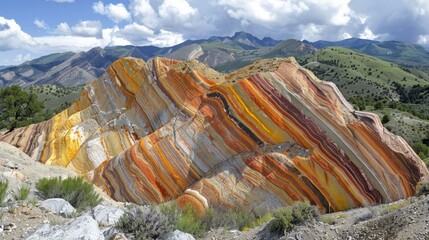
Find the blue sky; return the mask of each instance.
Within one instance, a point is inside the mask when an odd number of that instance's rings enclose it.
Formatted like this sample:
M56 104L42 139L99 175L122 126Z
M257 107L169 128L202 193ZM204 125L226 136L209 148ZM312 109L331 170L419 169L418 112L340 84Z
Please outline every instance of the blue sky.
M352 37L380 40L400 40L429 46L429 1L425 0L203 0L40 0L0 0L0 65L16 65L28 60L51 53L69 51L80 52L98 46L102 47L118 45L146 45L167 46L177 44L187 39L198 39L213 36L230 36L237 31L247 31L259 37L269 36L275 39L284 39L293 38L301 40L306 39L311 41L322 40L339 40Z

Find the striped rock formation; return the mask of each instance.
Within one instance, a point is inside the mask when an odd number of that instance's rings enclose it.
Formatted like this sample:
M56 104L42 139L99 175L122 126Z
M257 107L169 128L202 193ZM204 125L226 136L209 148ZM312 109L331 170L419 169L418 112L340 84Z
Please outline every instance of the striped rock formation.
M84 88L80 98L68 109L45 122L16 130L0 139L18 147L35 159L46 164L64 166L85 176L116 200L143 203L160 203L174 199L181 206L192 204L201 212L208 207L241 208L260 214L267 210L291 204L295 201L306 200L325 211L340 210L376 203L388 202L414 195L417 183L427 180L429 173L423 163L403 139L388 132L375 114L356 111L343 97L334 84L318 80L312 73L298 65L294 59L280 59L262 60L228 75L221 74L195 61L183 62L155 57L147 62L132 58L124 58L112 64L104 75Z

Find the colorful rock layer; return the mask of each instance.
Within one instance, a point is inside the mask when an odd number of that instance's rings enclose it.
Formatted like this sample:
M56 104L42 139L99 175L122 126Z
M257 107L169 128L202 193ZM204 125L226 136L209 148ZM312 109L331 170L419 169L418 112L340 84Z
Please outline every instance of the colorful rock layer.
M298 65L294 59L280 59L262 60L228 75L222 75L195 61L183 62L160 58L151 59L147 62L132 58L124 58L114 63L103 76L85 87L79 100L68 109L46 122L16 130L0 139L17 146L34 158L46 164L64 166L86 176L116 200L143 203L160 203L175 199L179 205L193 204L200 212L208 207L243 208L258 214L305 199L325 211L340 210L376 203L388 202L413 195L417 184L426 180L429 174L423 163L404 140L384 129L376 115L354 110L343 97L334 84L318 80L312 73Z

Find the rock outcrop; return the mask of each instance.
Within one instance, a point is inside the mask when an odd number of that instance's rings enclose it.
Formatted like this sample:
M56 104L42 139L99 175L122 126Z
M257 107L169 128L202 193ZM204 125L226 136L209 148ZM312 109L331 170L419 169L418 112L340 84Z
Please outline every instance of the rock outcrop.
M131 58L125 58L113 63L104 75L84 88L80 98L68 109L48 121L16 130L0 138L18 147L35 159L46 164L64 166L85 176L115 199L140 203L159 203L175 199L179 205L193 204L200 212L208 207L243 208L260 214L269 209L287 205L297 201L306 200L326 211L341 210L369 204L388 202L413 195L417 184L427 180L429 173L421 160L403 139L388 132L375 114L356 111L343 97L334 84L318 80L312 73L298 65L294 59L280 59L262 60L228 75L223 75L195 61L182 62L163 58L155 58L147 61Z
M57 225L52 226L49 224L44 225L38 229L26 239L29 240L58 239L69 240L77 239L96 240L103 240L105 239L103 235L98 226L97 221L88 215L83 215L79 217L69 221L67 224L59 226Z

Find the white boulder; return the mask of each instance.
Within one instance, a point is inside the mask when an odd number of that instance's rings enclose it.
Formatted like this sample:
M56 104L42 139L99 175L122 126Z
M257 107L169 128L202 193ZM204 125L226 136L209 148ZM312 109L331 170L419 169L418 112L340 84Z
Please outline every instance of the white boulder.
M43 201L42 203L42 207L50 210L51 211L56 214L60 214L64 216L70 216L76 211L75 209L70 203L63 199L59 198L51 198L53 199L48 199Z
M180 230L176 230L170 234L167 239L168 240L195 240L195 239L191 234L179 231Z
M116 224L121 216L124 214L124 210L121 209L121 208L102 205L103 204L99 204L92 210L92 214L93 216L100 226L112 226Z
M87 215L83 215L71 221L64 225L60 226L50 226L49 224L45 224L28 237L27 240L40 240L50 239L73 240L77 239L82 240L104 240L103 232L102 234L97 223L92 217Z

